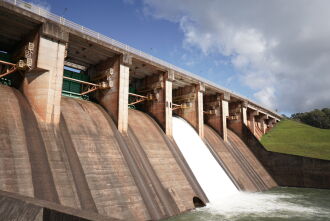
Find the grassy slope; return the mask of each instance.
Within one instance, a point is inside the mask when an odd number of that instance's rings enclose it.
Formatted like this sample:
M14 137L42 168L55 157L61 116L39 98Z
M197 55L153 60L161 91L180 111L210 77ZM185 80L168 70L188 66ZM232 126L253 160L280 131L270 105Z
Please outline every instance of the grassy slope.
M290 120L282 120L268 133L262 137L261 143L265 146L267 150L277 152L290 154L322 159L330 160L330 129L321 129L315 128L305 124Z

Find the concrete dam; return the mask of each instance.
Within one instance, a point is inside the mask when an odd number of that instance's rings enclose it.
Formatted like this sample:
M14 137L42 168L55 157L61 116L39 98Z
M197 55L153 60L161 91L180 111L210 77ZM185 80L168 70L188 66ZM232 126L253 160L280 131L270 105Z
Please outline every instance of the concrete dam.
M330 165L328 161L271 152L267 151L258 140L281 119L280 115L250 100L173 65L144 53L49 12L30 3L16 0L0 0L0 192L0 220L160 220L203 206L228 190L254 192L263 191L279 186L330 188ZM205 177L204 173L209 173L212 179Z

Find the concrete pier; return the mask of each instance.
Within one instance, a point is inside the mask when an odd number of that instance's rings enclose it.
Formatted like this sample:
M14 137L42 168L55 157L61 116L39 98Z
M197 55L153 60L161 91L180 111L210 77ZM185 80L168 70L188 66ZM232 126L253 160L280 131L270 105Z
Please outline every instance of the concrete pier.
M199 135L203 137L204 133L203 129L204 119L203 121L204 116L203 109L203 93L205 92L205 88L202 83L197 85L192 85L180 88L173 90L173 103L178 104L176 105L181 105L181 108L175 109L174 113L180 116L190 123L196 130Z
M58 123L60 116L60 105L62 89L63 75L64 64L65 48L65 44L48 39L44 37L40 37L37 50L38 55L38 59L36 63L36 67L30 71L26 72L22 88L23 92L40 118L47 123Z

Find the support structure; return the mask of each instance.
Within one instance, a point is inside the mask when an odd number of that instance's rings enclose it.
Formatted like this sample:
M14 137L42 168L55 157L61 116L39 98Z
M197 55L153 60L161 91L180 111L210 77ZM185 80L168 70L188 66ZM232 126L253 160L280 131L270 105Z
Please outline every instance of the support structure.
M197 108L198 116L198 133L201 138L204 138L204 120L203 103L203 94L205 91L205 85L203 83L199 83L197 86L197 102L198 110Z
M17 72L17 68L16 64L14 64L9 62L1 61L0 59L0 66L3 65L3 66L7 66L7 68L2 68L7 70L4 71L4 73L2 73L3 71L0 67L0 78L5 77L8 75L9 75L15 72L16 70Z
M204 95L203 101L204 101L204 123L210 126L222 136L223 136L224 132L223 130L222 107L221 95L220 94L217 94L213 95Z
M131 97L134 97L135 99L135 100L127 104L129 105L129 106L144 102L150 100L152 100L152 97L145 96L132 93L129 93L130 98Z
M268 119L268 115L261 113L260 113L256 120L257 120L258 124L259 128L260 127L262 134L265 134L266 132L267 126L265 121Z
M276 124L276 120L273 118L269 117L268 121L267 122L267 127L266 132L267 132L272 129L275 124Z
M48 24L46 22L35 36L32 36L34 48L33 53L28 56L26 61L31 68L32 69L25 73L25 77L21 89L27 98L36 113L40 119L47 123L58 123L60 119L60 107L62 88L63 74L66 43L68 40L68 34L63 32L61 29L54 29L52 33L49 29L47 33L43 32ZM27 45L23 45L22 50L26 49ZM57 37L61 36L61 38Z
M230 100L230 95L227 93L223 94L207 95L204 96L204 107L205 123L212 127L215 130L222 136L223 140L227 142L228 141L227 134L227 119L229 115L228 103Z
M166 74L165 79L165 132L168 136L172 136L172 113L172 83L175 79L175 75L173 70L169 70Z
M129 83L129 66L132 62L130 57L128 55L124 55L121 63L119 66L119 81L118 112L118 130L121 132L127 132L128 124L128 103Z
M229 126L234 132L240 136L242 136L243 132L243 124L247 126L247 102L245 101L235 101L230 103L229 104Z
M132 58L129 54L125 54L121 56L115 56L97 65L89 70L89 73L92 81L103 79L110 79L111 84L111 88L104 90L97 91L95 94L96 98L103 107L107 109L112 116L117 125L119 132L127 132L128 124L128 107L129 85L129 68L132 63Z
M141 96L141 100L145 97L145 102L133 102L132 104L136 104L140 103L137 108L147 113L153 117L164 131L167 135L172 136L172 82L174 79L174 72L170 70L166 72L157 71L153 74L145 77L141 79L131 79L131 89Z
M248 114L248 126L253 134L256 136L257 134L256 122L255 117L259 115L259 112L256 110L248 109L247 116Z
M244 101L242 103L242 122L247 126L248 126L247 111L247 103L248 102Z
M47 13L37 7L27 3L11 1L1 3L2 10L7 14L1 18L8 28L3 30L2 37L0 41L3 46L2 50L10 56L10 60L16 65L20 59L31 69L22 75L15 73L16 69L12 68L4 72L0 70L0 78L12 74L9 79L2 78L2 82L7 83L16 88L20 88L27 98L37 115L46 122L58 122L60 110L61 91L63 64L81 70L95 71L87 73L93 83L86 85L82 93L79 87L75 93L79 97L88 97L83 95L93 92L93 96L112 114L119 130L124 133L127 129L128 113L128 96L130 80L147 78L153 79L156 74L155 82L151 86L156 99L146 101L146 111L155 118L168 135L172 135L171 114L173 108L176 113L181 114L195 127L199 134L203 137L203 92L205 87L207 96L224 93L230 93L233 99L229 105L227 100L221 100L222 123L220 125L225 126L228 113L224 110L230 106L231 111L236 108L233 103L244 103L245 99L221 88L215 84L196 77L188 72L146 54L119 42L76 24L56 15ZM193 86L194 90L188 93L196 95L192 101L174 101L176 105L172 105L172 82L168 76L173 75L174 71L177 78L174 87L176 91ZM239 116L234 114L228 117L234 129L235 120L247 125L248 121L246 104L240 109ZM248 105L278 120L281 118L277 113L262 107L252 101L248 101ZM103 91L99 91L98 77L110 78L113 86ZM179 93L177 97L189 95ZM226 137L224 129L222 136ZM69 85L77 85L77 82ZM159 83L162 87L156 87Z
M86 86L87 86L86 90L79 94L81 95L85 95L93 92L100 89L109 89L111 88L109 84L105 82L98 84L93 83L76 79L64 76L63 75L63 79L65 79L82 84Z
M227 142L228 140L227 124L227 120L229 116L229 107L230 95L227 93L225 93L221 95L221 120L220 124L222 127L222 136L224 141Z
M176 104L183 105L187 108L182 108L175 110L176 115L177 114L189 122L196 130L202 139L204 135L204 124L203 101L203 94L205 91L205 87L203 83L198 84L179 88L173 91L173 102Z

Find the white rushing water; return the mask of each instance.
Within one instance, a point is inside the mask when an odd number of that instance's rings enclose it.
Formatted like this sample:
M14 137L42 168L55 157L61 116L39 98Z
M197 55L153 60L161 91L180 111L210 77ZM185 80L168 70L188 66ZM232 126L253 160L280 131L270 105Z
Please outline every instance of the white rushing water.
M183 119L178 117L173 117L173 136L179 148L200 185L204 191L210 202L213 203L239 192L236 187L220 165L218 163L202 140L192 126Z
M177 217L170 219L172 221L182 221L186 220L193 221L245 221L249 220L260 221L280 220L295 221L329 221L330 213L330 207L329 190L306 189L298 188L277 188L270 191L255 193L251 193L239 192L216 201L209 204L205 207L197 209L189 213L183 214Z
M251 193L239 192L235 186L222 168L217 162L205 144L192 127L182 118L173 117L173 136L179 148L195 176L208 198L210 203L206 206L170 219L168 220L175 221L187 220L194 221L242 221L251 220L262 221L277 220L300 221L328 221L330 216L330 199L326 195L330 196L328 192L323 193L316 189L280 188L262 193Z

